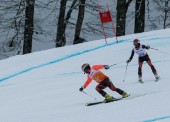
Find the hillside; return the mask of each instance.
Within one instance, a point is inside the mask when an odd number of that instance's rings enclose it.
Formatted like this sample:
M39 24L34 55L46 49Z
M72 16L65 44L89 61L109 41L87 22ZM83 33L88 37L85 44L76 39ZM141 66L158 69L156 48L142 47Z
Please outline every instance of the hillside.
M25 55L20 55L8 58L9 59L0 60L0 109L0 121L3 122L107 122L111 121L118 122L154 122L152 121L166 122L170 122L170 109L169 105L170 101L170 83L169 81L170 77L169 73L170 59L170 29L162 30L130 35L118 38L119 43L115 43L115 38L108 39L108 45L105 44L104 40L98 40L81 44L52 49L33 53ZM84 103L103 100L103 98L95 89L96 83L94 80L84 91L90 95L79 92L79 88L83 85L87 77L81 70L81 65L84 63L89 63L90 65L99 64L109 64L107 65L118 64L107 70L101 70L113 80L114 85L124 90L133 96L139 96L132 99L123 100L106 104L104 104L88 107ZM143 66L143 77L144 85L137 82L138 78L137 74L138 70L137 56L136 54L130 64L128 66L124 83L123 81L126 65L126 61L130 56L133 46L132 42L134 38L139 38L142 44L150 45L153 48L155 48L159 51L151 49L147 51L151 59L161 78L158 82L154 82L154 77L149 66L145 62ZM120 97L117 93L113 92L108 89L105 90L114 97ZM93 97L98 98L95 101Z

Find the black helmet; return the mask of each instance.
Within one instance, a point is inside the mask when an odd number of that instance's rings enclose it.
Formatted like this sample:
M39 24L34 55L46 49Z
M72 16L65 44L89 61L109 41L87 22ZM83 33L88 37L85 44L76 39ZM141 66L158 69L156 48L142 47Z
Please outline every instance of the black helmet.
M87 73L87 70L90 70L90 65L88 63L84 63L86 64L83 64L81 68L84 73Z

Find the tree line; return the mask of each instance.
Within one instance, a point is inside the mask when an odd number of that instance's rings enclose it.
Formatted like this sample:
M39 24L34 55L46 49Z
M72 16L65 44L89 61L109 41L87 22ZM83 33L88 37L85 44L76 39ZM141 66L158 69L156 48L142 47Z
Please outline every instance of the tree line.
M32 42L34 38L33 34L39 34L39 32L34 30L35 28L41 30L41 25L36 24L36 21L42 21L41 18L35 19L35 8L45 8L52 12L47 14L47 18L55 12L59 15L55 15L56 31L55 47L61 47L66 45L67 39L67 35L66 31L69 29L74 31L73 40L72 44L76 44L81 43L87 41L81 35L82 31L87 34L91 33L96 34L100 34L103 32L98 28L101 27L101 23L92 22L88 21L84 24L86 14L93 16L98 19L99 19L98 11L97 7L98 3L94 0L46 0L46 2L35 0L2 0L0 7L0 35L4 37L5 41L9 37L7 42L5 42L2 44L11 47L6 50L5 46L1 46L1 51L8 51L14 50L14 48L18 48L14 55L32 53ZM140 33L145 31L146 23L146 15L148 22L149 20L151 28L155 29L158 25L156 24L158 23L162 24L163 29L170 27L170 23L169 18L170 13L169 0L113 0L114 4L117 3L115 11L110 13L115 15L116 33L117 36L122 36L126 34L127 13L129 8L132 3L135 3L134 13L130 13L134 19L134 33ZM155 6L151 6L156 8L157 10L163 12L158 17L155 12L155 18L151 17L150 13L152 13L150 5L154 3ZM77 13L76 18L71 16L75 16Z

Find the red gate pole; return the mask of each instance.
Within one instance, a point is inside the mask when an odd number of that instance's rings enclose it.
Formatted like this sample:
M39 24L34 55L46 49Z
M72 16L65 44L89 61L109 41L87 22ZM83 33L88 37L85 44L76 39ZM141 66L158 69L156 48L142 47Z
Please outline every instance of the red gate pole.
M104 34L106 45L107 43L106 37L107 39L106 34L104 30L104 24L102 22L102 29Z
M111 21L113 29L113 31L114 31L117 43L118 43L117 35L116 31L114 27L114 23L112 19L112 23ZM107 3L107 8L110 13L110 10Z
M107 39L106 34L104 30L104 25L101 19L102 24L102 28L105 40L105 41L107 45L107 42L106 37ZM100 9L100 5L98 3L98 7L99 15L101 13Z

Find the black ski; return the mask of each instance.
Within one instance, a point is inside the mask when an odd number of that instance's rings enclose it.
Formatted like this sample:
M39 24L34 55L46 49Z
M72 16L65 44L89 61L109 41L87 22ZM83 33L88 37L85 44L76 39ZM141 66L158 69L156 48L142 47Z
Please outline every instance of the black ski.
M90 106L99 104L103 104L112 102L117 101L122 99L123 98L119 98L109 101L105 102L101 101L88 103L84 104L87 106Z
M129 97L125 98L118 98L114 100L106 102L106 103L108 103L121 100L128 100L133 99L147 95L149 94L140 94L138 95L130 95ZM97 101L99 102L93 102L84 104L87 106L90 106L102 104L105 104L105 102L101 101Z

